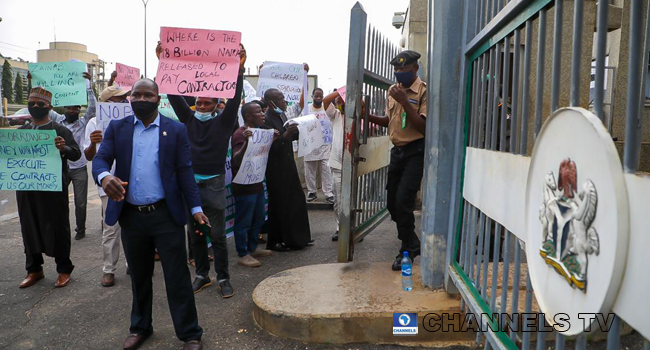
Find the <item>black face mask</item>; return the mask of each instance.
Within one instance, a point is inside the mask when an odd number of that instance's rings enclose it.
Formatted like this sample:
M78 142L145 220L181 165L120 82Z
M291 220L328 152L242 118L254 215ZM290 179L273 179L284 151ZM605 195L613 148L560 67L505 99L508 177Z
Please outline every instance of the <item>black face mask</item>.
M79 119L79 113L66 112L65 114L66 122L71 123L72 123Z
M132 109L135 115L139 117L146 117L152 114L158 107L158 103L156 102L144 101L131 101L131 103Z
M316 107L320 107L322 105L322 101L315 101L314 99L313 104Z
M47 108L32 106L34 107L28 107L28 110L30 114L35 120L40 120L38 121L45 119L49 114L49 108Z

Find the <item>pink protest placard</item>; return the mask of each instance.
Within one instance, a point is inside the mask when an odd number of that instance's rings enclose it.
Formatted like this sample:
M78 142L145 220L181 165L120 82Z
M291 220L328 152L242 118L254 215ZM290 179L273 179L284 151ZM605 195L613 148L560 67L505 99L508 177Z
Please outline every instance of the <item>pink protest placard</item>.
M340 96L344 103L346 99L346 86L344 86L339 88L338 87L337 92L338 92Z
M115 80L115 84L121 87L125 90L131 90L132 86L139 80L140 76L140 69L119 63L116 63L116 69L117 75Z
M160 38L162 49L156 79L161 93L205 97L230 98L234 96L239 68L239 45L241 41L241 33L239 32L183 28L161 27Z

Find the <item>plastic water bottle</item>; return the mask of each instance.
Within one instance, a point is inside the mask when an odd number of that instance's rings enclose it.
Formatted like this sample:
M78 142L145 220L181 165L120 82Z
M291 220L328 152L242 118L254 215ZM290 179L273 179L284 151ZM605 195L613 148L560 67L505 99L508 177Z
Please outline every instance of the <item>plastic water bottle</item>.
M404 291L412 291L412 285L413 287L412 278L412 264L407 251L403 251L403 257L401 261L402 281L402 287Z

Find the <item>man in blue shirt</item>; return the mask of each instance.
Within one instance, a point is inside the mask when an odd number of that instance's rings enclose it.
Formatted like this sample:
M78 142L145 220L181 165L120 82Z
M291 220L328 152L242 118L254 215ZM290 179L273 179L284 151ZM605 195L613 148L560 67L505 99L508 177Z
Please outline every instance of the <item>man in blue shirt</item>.
M125 254L131 272L133 300L131 318L130 336L125 339L124 349L137 349L153 333L152 320L152 277L154 269L154 253L158 251L163 269L169 305L177 337L186 343L184 349L201 349L202 330L199 326L189 271L186 264L185 237L183 227L186 223L185 207L190 208L194 221L200 224L209 224L208 219L203 213L198 189L191 166L189 142L184 125L158 114L159 99L157 83L143 78L132 87L131 104L135 115L111 122L106 131L102 144L93 161L93 176L110 199L106 211L106 224L113 225L119 220ZM115 176L109 173L115 161ZM129 179L125 183L120 179Z

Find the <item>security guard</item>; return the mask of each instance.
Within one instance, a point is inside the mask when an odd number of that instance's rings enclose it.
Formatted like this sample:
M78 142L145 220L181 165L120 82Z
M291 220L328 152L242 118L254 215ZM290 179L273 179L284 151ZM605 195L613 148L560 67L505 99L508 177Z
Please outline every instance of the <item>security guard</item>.
M420 188L423 172L426 119L426 106L427 102L426 85L417 75L419 67L418 60L422 55L414 51L408 50L399 53L390 63L394 68L397 83L391 86L388 92L386 116L370 116L370 121L374 123L388 128L390 139L394 146L391 151L387 185L388 200L387 204L392 220L396 222L398 233L398 237L402 242L400 250L392 266L392 270L397 271L401 270L401 261L403 252L407 250L412 261L420 252L420 241L415 231L415 221L414 212L417 193Z

